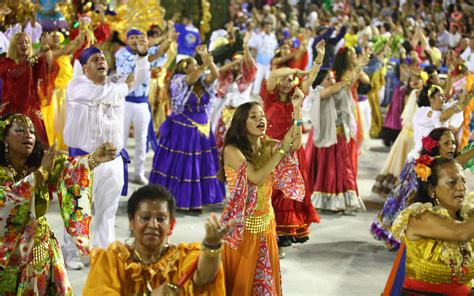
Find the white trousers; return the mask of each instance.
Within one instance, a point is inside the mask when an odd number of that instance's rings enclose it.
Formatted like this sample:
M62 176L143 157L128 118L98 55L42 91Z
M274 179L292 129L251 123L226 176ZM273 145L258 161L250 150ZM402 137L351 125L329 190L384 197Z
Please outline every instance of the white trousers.
M125 102L124 131L124 144L125 148L128 140L129 132L132 121L134 127L135 153L134 162L135 172L135 176L145 176L145 168L146 150L148 129L151 118L151 115L147 103L137 103Z
M268 79L270 72L270 65L265 65L257 64L257 70L253 87L252 94L258 96L260 95L261 84L262 84L263 79Z
M94 212L92 219L92 225L91 230L92 242L91 247L98 247L105 248L115 240L115 217L119 204L122 188L124 184L123 161L120 156L112 161L100 165L94 169L92 183L92 193ZM66 260L76 255L77 249L71 237L64 230L64 240L63 253Z

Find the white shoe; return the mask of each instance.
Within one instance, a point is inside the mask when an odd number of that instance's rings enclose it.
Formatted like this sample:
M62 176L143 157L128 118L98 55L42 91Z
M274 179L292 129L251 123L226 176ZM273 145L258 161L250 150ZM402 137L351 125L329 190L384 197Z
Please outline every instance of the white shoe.
M65 263L67 267L73 270L80 270L84 268L84 264L81 261L79 257L75 256L65 260Z
M136 184L143 185L147 185L149 183L147 178L142 175L138 175L140 176L135 176L135 180L134 180Z

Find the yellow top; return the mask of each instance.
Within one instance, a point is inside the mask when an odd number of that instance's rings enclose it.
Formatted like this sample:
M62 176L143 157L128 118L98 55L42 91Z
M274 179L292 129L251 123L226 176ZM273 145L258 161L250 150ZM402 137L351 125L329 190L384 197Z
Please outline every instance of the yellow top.
M130 252L130 248L120 242L117 241L110 244L107 249L94 248L91 253L91 268L83 291L83 295L143 295L146 291L146 283L144 278L146 277L152 289L157 289L160 285L168 283L177 284L180 279L186 274L197 259L200 253L200 244L196 243L187 244L183 243L176 246L170 246L164 255L155 263L147 265L142 265L136 262ZM184 284L179 295L225 295L223 268L221 266L213 282L203 287L199 287L195 286L191 277Z
M357 45L358 39L358 34L351 34L347 33L344 35L345 45L347 47L355 47Z
M62 55L57 58L56 61L58 63L59 67L59 71L55 81L55 87L59 89L65 89L72 78L73 76L73 68L71 63L71 59L69 55Z
M400 213L400 214L392 227L392 231L396 237L403 240L406 245L406 277L416 280L433 284L446 284L453 283L451 271L450 262L454 262L454 269L458 278L458 283L465 284L471 287L471 281L474 277L474 265L472 261L472 247L473 241L466 243L467 255L464 265L468 267L469 272L461 277L461 267L463 263L463 257L461 253L461 247L459 242L449 241L444 241L428 238L414 241L407 238L405 233L410 217L422 215L424 213L428 212L447 219L452 219L446 209L440 206L434 206L430 203L415 203ZM461 211L461 214L465 220L473 208L472 204L468 203Z

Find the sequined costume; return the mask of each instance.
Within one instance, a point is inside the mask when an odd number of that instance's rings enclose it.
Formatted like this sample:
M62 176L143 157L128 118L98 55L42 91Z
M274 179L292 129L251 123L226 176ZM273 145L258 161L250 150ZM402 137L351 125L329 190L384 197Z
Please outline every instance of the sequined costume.
M268 176L262 185L257 186L249 182L247 178L247 166L245 162L236 170L228 166L224 168L230 195L229 201L225 207L220 221L225 224L231 221L236 221L224 239L225 243L223 257L227 295L281 295L281 283L274 211L271 202L272 190L281 190L286 198L302 201L305 194L304 182L298 167L298 160L295 154L287 154L279 163L272 174ZM254 161L257 169L268 161L267 148L266 142L264 142L260 151Z
M67 232L73 237L78 248L83 254L88 254L89 238L89 225L91 217L91 199L89 167L87 157L73 158L67 158L63 154L55 159L55 167L47 185L37 185L35 175L31 173L21 179L14 179L11 169L4 167L0 167L0 218L0 295L32 295L36 293L40 295L72 295L71 285L68 280L58 242L44 215L49 208L50 192L56 192L60 203L60 210Z
M444 241L439 239L427 238L416 240L410 240L406 235L409 219L415 217L428 213L447 219L452 219L446 209L440 206L434 206L430 203L414 203L400 213L392 228L394 235L405 243L406 247L406 261L405 276L403 288L412 290L435 293L444 293L441 295L454 295L458 296L471 295L471 281L474 277L474 265L472 261L472 247L473 241L463 243L455 241ZM472 213L473 208L471 203L466 203L461 211L461 217L466 221Z

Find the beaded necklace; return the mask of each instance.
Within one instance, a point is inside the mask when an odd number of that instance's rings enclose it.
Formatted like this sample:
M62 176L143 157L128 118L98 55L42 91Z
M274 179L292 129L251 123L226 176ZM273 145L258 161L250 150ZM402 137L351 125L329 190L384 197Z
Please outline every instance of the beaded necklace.
M11 172L13 175L13 179L16 181L20 180L27 176L29 172L30 168L29 170L28 164L27 166L26 164L21 172L19 172L10 164L8 164L8 167Z
M262 142L260 146L257 149L252 155L252 157L251 161L257 169L261 167L266 163L268 159L267 146L266 142Z
M137 260L134 260L140 265L148 265L153 264L159 261L169 248L169 244L165 244L161 250L160 251L158 258L154 261L148 263L144 263L142 258L140 254L137 250L135 246L135 242L131 245L131 249L133 253L133 257ZM151 295L153 288L151 282L151 278L148 278L147 274L146 272L142 272L142 276L145 283L146 292L142 295Z

